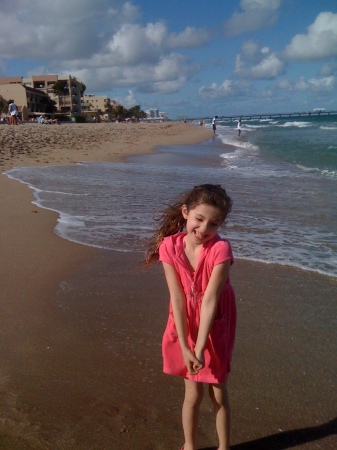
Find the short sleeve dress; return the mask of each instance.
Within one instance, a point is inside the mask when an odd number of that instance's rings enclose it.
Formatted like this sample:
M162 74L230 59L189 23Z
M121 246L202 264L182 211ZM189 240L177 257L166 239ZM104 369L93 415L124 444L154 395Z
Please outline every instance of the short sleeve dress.
M163 371L168 374L184 377L194 381L210 383L223 383L229 373L235 339L236 321L236 311L235 294L228 278L219 297L217 309L205 350L205 367L195 375L189 374L184 363L174 321L171 302L170 301L169 316L162 343L163 365ZM188 325L188 341L191 349L194 349L198 333L202 300L214 266L229 260L232 265L234 261L230 243L217 235L209 241L203 244L196 269L193 273L188 266L184 250L184 238L187 232L181 232L164 239L159 249L159 260L175 267L185 295Z

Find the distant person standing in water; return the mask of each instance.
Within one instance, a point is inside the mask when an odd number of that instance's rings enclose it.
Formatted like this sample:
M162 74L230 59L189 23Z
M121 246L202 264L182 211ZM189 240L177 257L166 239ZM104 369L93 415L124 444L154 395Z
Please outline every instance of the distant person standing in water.
M218 117L219 116L214 116L212 120L212 126L214 134L216 133L216 120Z
M241 128L241 119L239 119L237 127L238 132L238 136L242 135L241 134L242 129Z

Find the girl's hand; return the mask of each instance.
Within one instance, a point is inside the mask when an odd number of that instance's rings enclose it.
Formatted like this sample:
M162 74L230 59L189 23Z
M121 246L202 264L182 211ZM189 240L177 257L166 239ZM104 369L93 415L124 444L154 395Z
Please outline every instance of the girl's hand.
M196 357L190 349L186 349L183 353L183 358L188 371L191 375L194 375L198 373L204 366Z
M198 367L198 371L202 369L205 365L204 355L204 351L198 351L196 348L195 351L195 357L196 357L198 361L198 365L194 366L195 368Z

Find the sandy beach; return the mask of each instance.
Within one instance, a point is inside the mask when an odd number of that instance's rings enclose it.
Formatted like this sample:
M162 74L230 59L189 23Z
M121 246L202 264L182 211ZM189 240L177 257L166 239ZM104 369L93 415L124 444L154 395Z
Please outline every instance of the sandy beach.
M58 215L32 205L33 195L29 187L0 174L1 276L0 331L0 450L134 450L174 450L180 448L183 441L180 418L183 388L181 380L162 374L161 338L167 318L168 294L160 265L145 271L139 265L142 254L101 250L65 241L53 232ZM237 342L229 385L232 411L232 450L336 449L336 303L337 279L284 266L251 262L237 259L230 276L237 295L238 313ZM213 131L181 123L155 124L89 124L0 126L0 167L3 172L13 167L36 165L70 164L82 161L121 161L127 156L152 152L157 145L191 144L211 139ZM199 450L216 450L216 439L210 402L205 398L201 411Z

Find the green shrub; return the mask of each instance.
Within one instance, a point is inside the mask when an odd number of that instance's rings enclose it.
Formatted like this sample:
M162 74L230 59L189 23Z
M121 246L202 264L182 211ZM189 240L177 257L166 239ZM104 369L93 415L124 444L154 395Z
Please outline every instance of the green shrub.
M75 122L78 123L85 123L86 121L85 117L84 116L80 116L80 115L78 116L74 116Z
M56 119L61 122L63 121L64 122L68 122L70 121L70 117L65 115L57 114L55 115L55 119Z

